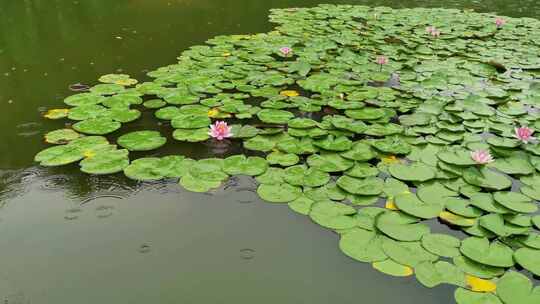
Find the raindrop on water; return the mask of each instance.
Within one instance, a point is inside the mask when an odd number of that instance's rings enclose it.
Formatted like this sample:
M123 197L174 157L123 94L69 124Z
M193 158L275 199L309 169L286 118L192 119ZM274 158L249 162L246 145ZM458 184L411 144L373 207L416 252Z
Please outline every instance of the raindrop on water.
M245 248L240 250L240 258L244 260L250 260L254 258L255 256L255 250L250 248Z

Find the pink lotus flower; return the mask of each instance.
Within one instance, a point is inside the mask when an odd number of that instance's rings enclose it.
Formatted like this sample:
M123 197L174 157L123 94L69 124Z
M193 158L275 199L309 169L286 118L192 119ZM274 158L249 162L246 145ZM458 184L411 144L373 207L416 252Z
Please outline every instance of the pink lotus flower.
M489 151L483 150L477 150L472 152L471 153L471 158L478 164L487 164L493 162L494 160Z
M437 29L433 26L428 26L427 28L426 26L426 31L429 35L430 34L435 30Z
M376 63L382 66L383 65L387 64L389 61L387 57L383 56L377 56L376 61Z
M499 28L500 28L506 24L506 20L500 17L498 17L495 19L495 23L498 29Z
M289 47L282 47L278 50L280 51L282 55L287 56L291 54L292 53L292 49Z
M532 135L534 132L534 130L528 127L522 127L518 128L515 128L515 137L521 141L526 144L530 142L531 140L535 139Z
M427 28L426 26L426 32L432 36L436 38L440 36L441 34L441 33L436 27L432 26L428 26Z
M208 134L213 138L215 138L220 141L226 138L232 137L233 135L231 132L232 128L228 126L226 122L222 121L217 121L212 125L210 125L210 130Z

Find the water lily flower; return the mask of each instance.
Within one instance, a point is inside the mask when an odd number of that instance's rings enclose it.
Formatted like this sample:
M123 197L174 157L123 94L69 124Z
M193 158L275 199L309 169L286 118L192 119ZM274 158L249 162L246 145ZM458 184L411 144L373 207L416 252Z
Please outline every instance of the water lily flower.
M377 64L382 65L380 66L387 64L388 62L388 58L384 56L377 56L376 60Z
M222 140L233 136L232 132L232 127L228 126L226 122L222 121L217 121L212 125L210 125L210 130L208 134L213 138L214 138L221 141Z
M282 55L287 56L291 54L292 53L292 49L289 47L282 47L278 50L280 51Z
M441 34L441 33L436 27L432 26L428 26L427 28L426 26L426 32L432 36L436 38L440 36Z
M506 20L500 17L498 17L495 19L495 23L498 29L499 28L500 28L506 24Z
M518 128L515 128L515 137L521 141L526 144L530 142L531 140L535 139L532 135L534 132L534 130L528 127L522 127Z
M389 61L387 57L383 56L377 56L376 61L377 64L380 65L380 71L382 71L382 66L388 63L388 61Z
M472 152L471 153L471 158L478 164L487 164L493 162L494 160L489 151L483 150L477 150Z

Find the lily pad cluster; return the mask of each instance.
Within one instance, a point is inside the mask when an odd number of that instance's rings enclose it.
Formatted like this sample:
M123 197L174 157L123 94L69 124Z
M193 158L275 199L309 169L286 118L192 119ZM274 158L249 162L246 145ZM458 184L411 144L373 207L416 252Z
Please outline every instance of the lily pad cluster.
M540 274L540 216L537 209L540 198L540 145L537 140L522 142L513 130L523 126L540 131L540 21L532 19L502 18L494 15L447 9L399 9L344 5L321 5L310 9L273 9L269 20L279 25L271 32L252 35L219 36L182 52L179 62L147 73L154 80L140 83L126 75L108 74L86 92L67 97L64 102L72 108L50 110L46 118L74 120L73 129L60 129L46 135L47 142L56 144L35 156L42 166L56 166L79 162L82 171L92 174L124 173L128 178L144 181L174 178L189 191L205 192L219 187L232 175L250 175L259 183L257 193L266 202L287 204L293 211L310 217L314 223L340 234L339 248L344 254L360 262L371 263L376 270L395 276L415 276L419 283L430 288L446 283L456 286L455 298L458 304L489 303L522 304L540 303L540 287L534 287ZM184 142L211 142L208 126L219 119L232 124L232 139L242 144L245 153L228 157L194 160L181 155L130 157L130 152L156 150L168 143L167 137ZM115 132L146 112L152 111L157 120L170 126L169 135L153 130L139 130L117 137ZM480 164L470 154L475 151L489 152L490 162Z

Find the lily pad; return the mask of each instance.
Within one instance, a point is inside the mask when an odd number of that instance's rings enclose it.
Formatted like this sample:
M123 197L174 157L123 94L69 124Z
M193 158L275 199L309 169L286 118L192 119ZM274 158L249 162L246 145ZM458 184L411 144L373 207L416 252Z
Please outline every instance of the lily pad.
M92 135L103 135L111 133L117 130L121 127L121 123L114 121L109 118L93 118L95 119L90 119L79 122L73 125L74 129L79 132Z
M244 175L255 176L263 174L267 170L268 166L267 162L264 158L258 157L246 157L243 155L234 155L236 156L231 156L225 159L223 165L223 171L231 175Z
M167 139L161 135L158 131L136 131L120 136L117 141L119 145L131 151L148 151L156 149L166 144Z
M112 151L102 151L98 152L91 156L84 159L80 162L81 171L86 173L99 175L110 174L121 172L129 165L129 160L128 156L129 152L126 150L116 150Z
M495 267L512 267L514 263L512 256L514 251L499 241L490 242L487 238L470 237L462 241L460 250L464 256L465 256L476 262Z
M258 187L257 192L262 199L269 202L276 203L287 203L293 201L299 197L302 193L301 188L285 183L279 184L262 184Z

